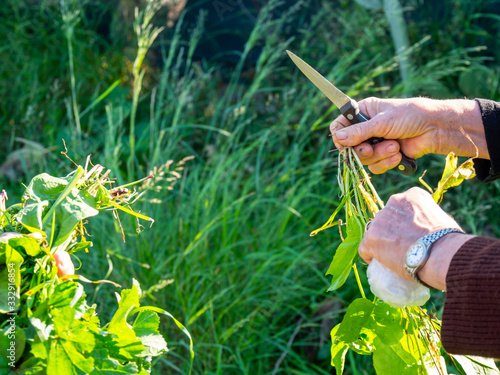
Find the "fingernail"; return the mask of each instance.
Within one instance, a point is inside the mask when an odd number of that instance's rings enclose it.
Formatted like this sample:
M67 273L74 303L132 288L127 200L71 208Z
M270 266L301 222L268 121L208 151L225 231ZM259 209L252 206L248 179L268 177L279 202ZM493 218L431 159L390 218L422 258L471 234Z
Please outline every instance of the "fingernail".
M340 130L335 133L336 137L340 140L344 140L348 138L348 137L347 133L343 130Z
M392 145L389 145L386 149L388 153L392 153L397 152L397 149L395 145L391 144Z

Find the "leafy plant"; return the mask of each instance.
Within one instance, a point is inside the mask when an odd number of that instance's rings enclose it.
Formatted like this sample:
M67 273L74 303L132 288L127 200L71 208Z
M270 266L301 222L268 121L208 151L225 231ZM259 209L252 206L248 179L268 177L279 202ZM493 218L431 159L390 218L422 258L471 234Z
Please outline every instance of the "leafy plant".
M95 375L112 373L133 374L151 374L152 359L168 351L165 339L159 331L160 315L169 316L190 339L191 365L194 357L193 344L189 332L169 313L161 308L141 305L142 292L138 281L133 279L131 289L124 289L116 295L118 307L108 323L104 324L96 314L97 306L88 303L82 282L93 282L80 275L64 272L71 254L74 258L79 251L87 251L93 244L87 240L86 219L97 215L104 210L112 210L117 220L119 211L153 223L152 219L131 209L130 204L139 197L139 192L128 190L129 186L154 177L149 176L132 184L114 187L108 171L101 165L90 166L90 158L85 168L78 166L75 171L64 177L54 177L44 173L33 178L24 193L21 203L5 207L6 192L2 193L0 211L0 278L0 321L1 335L0 374L12 373L57 375L82 373ZM120 288L118 284L105 280L92 283L111 283ZM13 345L16 354L8 352Z
M332 342L331 352L332 360L331 364L336 368L338 374L343 374L346 355L349 349L361 355L372 355L374 368L377 374L447 374L447 365L442 350L439 335L441 322L419 307L394 308L377 297L371 300L366 297L356 263L358 257L358 247L363 237L365 224L384 206L355 152L349 147L344 147L339 154L339 163L343 166L338 178L343 196L342 201L325 225L310 234L315 235L322 230L338 225L343 241L337 249L326 275L333 275L329 291L337 290L344 284L352 270L355 276L361 297L350 303L341 323L335 326L331 332ZM444 170L437 188L434 192L424 183L432 191L435 202L440 202L447 189L458 185L463 181L475 176L471 158L457 167L457 157L451 152L447 157ZM493 360L450 355L453 364L459 363L461 367L468 374L485 373L486 369L497 371ZM345 236L341 219L334 220L343 207L345 214Z

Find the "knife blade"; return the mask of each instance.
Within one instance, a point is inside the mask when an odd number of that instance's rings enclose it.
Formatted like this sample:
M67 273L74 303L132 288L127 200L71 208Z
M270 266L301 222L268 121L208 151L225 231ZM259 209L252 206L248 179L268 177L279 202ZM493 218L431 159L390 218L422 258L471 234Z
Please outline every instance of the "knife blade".
M359 107L357 102L345 94L308 64L292 52L287 50L289 56L295 64L301 71L323 94L328 97L333 104L338 107L343 115L353 124L367 121L370 119L359 111ZM403 175L411 175L416 171L417 165L415 160L407 157L402 151L402 158L400 163L397 168ZM373 145L385 140L384 138L371 138L366 141Z

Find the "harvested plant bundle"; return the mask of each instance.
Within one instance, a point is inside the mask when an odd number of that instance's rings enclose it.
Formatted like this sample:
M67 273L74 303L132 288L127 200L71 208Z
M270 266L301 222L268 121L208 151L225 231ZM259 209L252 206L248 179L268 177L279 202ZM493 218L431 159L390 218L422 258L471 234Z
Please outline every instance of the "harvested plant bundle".
M331 330L332 346L331 350L332 364L340 375L344 369L346 353L350 349L361 355L372 355L375 370L379 375L422 374L448 374L446 357L451 358L451 364L455 365L460 372L470 374L485 374L497 370L493 361L480 358L446 354L442 349L439 335L441 322L436 318L430 316L423 308L414 305L422 305L427 299L419 289L419 302L409 301L399 308L382 300L381 295L372 289L376 296L372 299L367 299L356 263L359 257L358 248L362 240L366 224L384 205L371 182L369 176L352 148L344 147L339 154L339 171L338 180L342 194L341 202L329 219L322 227L312 232L312 236L325 229L338 225L342 241L326 274L333 276L329 292L338 289L345 283L352 269L362 298L356 299L349 305L341 323ZM445 169L435 192L421 179L419 180L432 192L435 202L440 202L443 194L448 188L459 185L463 180L474 177L471 158L457 168L457 157L451 152L447 157ZM341 219L335 220L343 208L345 222ZM424 288L412 281L409 288ZM385 277L376 274L374 277ZM382 269L387 269L379 264ZM395 275L402 280L407 280Z

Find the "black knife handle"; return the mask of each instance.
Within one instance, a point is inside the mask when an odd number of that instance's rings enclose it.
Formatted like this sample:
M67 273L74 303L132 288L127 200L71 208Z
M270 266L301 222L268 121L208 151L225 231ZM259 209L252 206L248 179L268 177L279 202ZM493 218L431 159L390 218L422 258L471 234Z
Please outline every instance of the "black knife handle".
M369 118L359 111L358 103L352 99L340 109L342 113L352 124L356 124L361 122L365 122L369 120ZM417 168L417 164L416 160L408 157L401 151L402 157L401 161L397 168L399 172L407 176L411 175L415 172ZM379 138L373 137L367 140L367 142L372 145L379 143L385 140L384 138Z

